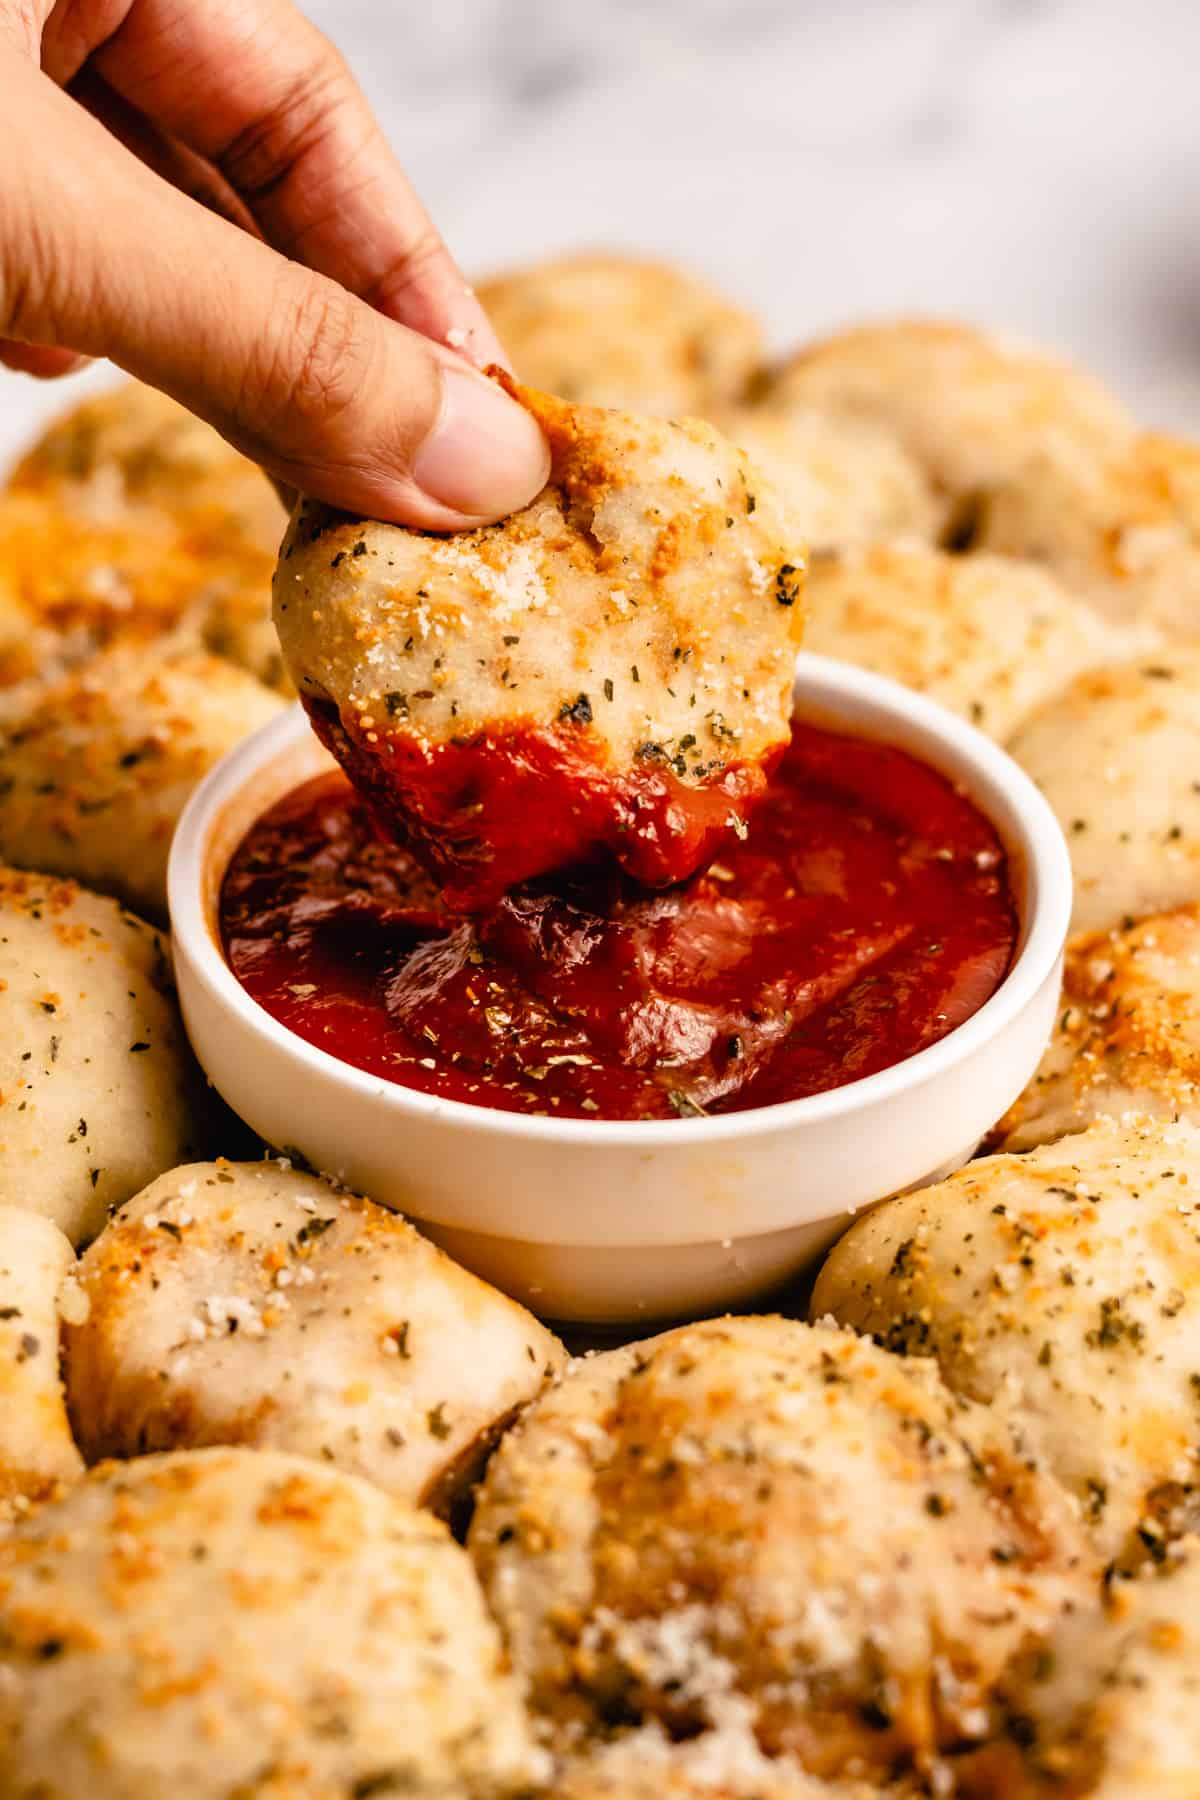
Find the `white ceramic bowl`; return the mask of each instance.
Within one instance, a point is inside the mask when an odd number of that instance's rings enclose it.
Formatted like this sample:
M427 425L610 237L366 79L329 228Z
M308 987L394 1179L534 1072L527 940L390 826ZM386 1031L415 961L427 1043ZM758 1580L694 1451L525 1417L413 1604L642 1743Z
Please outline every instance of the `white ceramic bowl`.
M536 1118L476 1107L411 1091L344 1064L286 1030L245 993L223 959L217 927L218 891L231 854L256 818L287 791L331 765L296 706L228 754L197 789L180 823L170 858L169 889L177 978L186 1025L200 1062L231 1107L272 1145L296 1147L312 1164L412 1217L459 1260L551 1318L598 1322L678 1316L737 1304L791 1277L835 1239L855 1210L959 1166L1032 1075L1053 1025L1071 900L1070 864L1059 826L1038 791L1005 752L956 716L891 682L825 658L801 655L796 682L796 710L807 719L899 745L955 779L993 821L1006 845L1021 921L1018 951L1008 977L980 1011L940 1042L897 1065L831 1092L756 1110L708 1118L638 1123Z

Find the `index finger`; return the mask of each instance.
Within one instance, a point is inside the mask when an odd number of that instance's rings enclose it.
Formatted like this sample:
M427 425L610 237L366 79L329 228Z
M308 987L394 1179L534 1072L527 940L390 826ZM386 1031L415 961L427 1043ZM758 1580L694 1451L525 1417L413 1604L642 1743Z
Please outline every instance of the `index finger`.
M86 55L111 86L164 130L215 165L246 205L269 242L286 255L326 274L388 316L452 347L478 366L506 359L483 312L396 159L368 103L336 48L287 0L119 0L119 21L107 10L105 42L98 47L79 41L77 7L56 6L46 29L46 70L62 83L72 78Z

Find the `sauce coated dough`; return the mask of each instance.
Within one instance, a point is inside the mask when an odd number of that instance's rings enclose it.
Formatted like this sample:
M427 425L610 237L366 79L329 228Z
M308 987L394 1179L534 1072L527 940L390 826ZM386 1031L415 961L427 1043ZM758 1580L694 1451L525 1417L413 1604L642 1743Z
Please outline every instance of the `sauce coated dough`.
M297 1458L233 1449L158 1456L103 1466L0 1540L0 1789L8 1800L259 1800L334 1800L397 1792L430 1800L494 1800L528 1791L541 1765L466 1557L438 1522L352 1477Z
M1008 743L1012 755L1043 791L1067 836L1075 880L1074 930L1107 930L1200 898L1200 786L1197 779L1196 743L1200 724L1200 645L1184 645L1082 675L1024 723Z
M76 1245L97 1234L112 1207L202 1146L212 1121L202 1079L187 1045L174 999L164 947L156 931L111 901L58 878L0 869L0 1203L21 1205L54 1221Z
M627 258L584 255L515 271L481 283L476 292L522 380L566 400L658 415L709 414L715 406L735 400L745 388L763 352L762 331L757 319L696 278L664 265Z
M1069 944L1065 964L1062 1002L1053 1036L1034 1078L992 1133L997 1147L1018 1152L1081 1130L1098 1118L1133 1114L1200 1124L1200 905L1147 917L1130 927L1080 935Z
M558 1340L521 1307L462 1269L394 1214L300 1172L271 1164L195 1164L164 1175L123 1206L82 1259L79 1278L89 1311L66 1336L67 1383L80 1444L89 1459L226 1443L290 1451L337 1464L404 1499L441 1508L468 1486L497 1435L564 1361Z
M969 1165L947 1181L889 1202L855 1225L832 1252L817 1281L811 1308L909 1355L936 1358L950 1389L1009 1420L1029 1452L1073 1493L1103 1559L1149 1556L1200 1519L1200 1433L1197 1429L1197 1342L1200 1335L1200 1132L1188 1125L1101 1121L1085 1132L1021 1155L998 1155Z
M662 1724L671 1734L700 1737L740 1706L762 1751L791 1758L814 1776L884 1779L900 1768L928 1769L940 1746L986 1732L985 1690L1027 1633L1044 1633L1064 1604L1084 1598L1096 1570L1065 1498L1018 1455L1004 1428L942 1387L932 1366L908 1363L846 1332L773 1318L740 1318L689 1326L582 1362L525 1413L490 1462L468 1541L518 1674L529 1681L532 1705L569 1742L604 1736L609 1724Z
M14 1206L0 1205L0 1511L15 1499L43 1500L83 1474L83 1460L72 1438L59 1368L60 1336L60 1300L76 1264L70 1243L50 1220ZM78 1307L77 1289L70 1297Z
M1114 660L1139 646L1130 637L1096 617L1087 605L1035 565L995 555L960 556L922 545L870 544L815 559L809 575L806 648L861 665L932 697L1003 742L1028 715L1062 689L1079 671Z
M302 506L292 523L275 578L275 616L287 664L323 738L461 906L482 906L519 880L604 853L651 885L683 879L744 827L743 819L788 740L794 660L802 622L803 545L795 520L740 452L698 420L671 423L576 406L524 391L521 396L547 431L553 454L552 480L530 506L494 527L441 538Z
M175 826L195 785L227 750L282 709L283 701L243 670L202 650L167 653L155 647L122 647L102 653L55 682L28 682L0 698L0 856L10 863L76 879L159 921L166 920L166 863Z

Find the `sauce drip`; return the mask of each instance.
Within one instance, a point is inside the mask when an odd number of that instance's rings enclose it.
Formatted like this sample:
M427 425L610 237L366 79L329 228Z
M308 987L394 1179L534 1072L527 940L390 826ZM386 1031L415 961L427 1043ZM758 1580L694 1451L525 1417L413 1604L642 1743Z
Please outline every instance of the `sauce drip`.
M651 894L616 872L525 884L470 918L449 911L428 875L375 825L368 806L339 772L319 777L281 800L252 827L230 863L221 895L221 927L229 966L253 998L288 1029L344 1061L413 1089L482 1106L559 1117L653 1119L750 1109L827 1090L896 1063L934 1042L977 1011L1005 977L1014 952L1018 923L1002 846L987 817L937 772L896 748L800 723L743 837L684 885Z
M426 744L418 737L364 735L327 703L303 697L313 730L394 833L436 875L451 907L462 912L488 910L516 885L553 871L609 860L635 881L655 888L683 881L712 858L742 829L782 751L772 752L755 764L713 760L698 767L652 743L642 746L633 769L615 770L598 757L589 733L568 720L548 729L505 729L461 743ZM578 700L592 717L587 695Z

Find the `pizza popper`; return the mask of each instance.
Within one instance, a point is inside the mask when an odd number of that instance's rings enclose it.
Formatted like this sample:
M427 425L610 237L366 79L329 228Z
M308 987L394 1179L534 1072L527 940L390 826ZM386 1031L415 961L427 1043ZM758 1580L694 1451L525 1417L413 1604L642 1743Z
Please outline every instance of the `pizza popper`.
M916 1358L935 1357L949 1387L1013 1420L1025 1446L1076 1498L1087 1527L1105 1559L1158 1556L1169 1539L1195 1527L1200 1505L1200 1434L1197 1429L1196 1343L1200 1330L1200 1226L1193 1196L1200 1181L1200 1133L1192 1126L1103 1120L1084 1132L1020 1155L997 1155L968 1165L945 1182L886 1203L856 1225L831 1253L814 1289L813 1308Z
M987 1734L987 1690L1021 1642L1050 1628L1063 1605L1085 1598L1095 1566L1065 1497L1021 1455L1002 1423L948 1393L931 1364L908 1363L850 1333L773 1317L723 1319L680 1329L583 1361L525 1413L490 1463L468 1542L517 1671L528 1681L532 1705L566 1743L606 1737L610 1724L657 1724L674 1737L701 1740L736 1704L765 1753L819 1777L855 1773L880 1782L902 1767L927 1772L941 1745Z
M716 412L713 422L774 481L793 509L814 554L840 546L891 538L931 541L944 529L946 507L922 468L890 429L874 421L769 397L756 404L745 404Z
M270 577L285 521L276 495L259 469L225 443L213 429L155 390L133 380L78 404L56 421L14 470L0 503L0 686L34 675L57 676L112 642L205 649L228 658L270 686L283 685L278 643L270 619Z
M11 1501L44 1499L83 1474L83 1461L71 1435L60 1372L60 1297L77 1313L83 1302L77 1289L66 1291L73 1278L75 1258L69 1241L49 1219L14 1206L0 1204L0 1506Z
M996 555L956 555L923 543L873 543L849 546L815 560L808 583L807 649L859 664L925 693L1002 741L1081 671L1115 660L1141 647L1130 631L1123 632L1096 616L1086 603L1033 563Z
M1065 460L1041 453L1031 466L992 491L978 513L977 527L980 545L1035 559L1084 596L1101 614L1119 621L1140 620L1159 626L1175 641L1196 636L1200 609L1200 448L1187 441L1146 432L1113 454Z
M1082 1130L1098 1118L1133 1115L1200 1124L1200 907L1194 903L1108 931L1082 934L1068 945L1061 1004L1054 1032L1035 1076L994 1129L993 1140L1000 1149L1022 1151Z
M1200 789L1196 781L1195 754L1200 720L1200 643L1186 641L1080 675L1025 720L1009 741L1009 752L1042 789L1067 837L1075 882L1072 928L1082 931L1110 929L1200 898Z
M282 700L241 668L207 652L124 645L100 653L54 681L28 681L0 698L0 855L14 865L77 879L160 921L167 918L166 864L175 825L195 785L233 744L282 710Z
M165 945L157 932L116 903L54 876L0 869L0 1202L28 1207L55 1222L75 1245L100 1231L110 1208L203 1146L214 1115L175 1005Z
M466 1557L439 1522L347 1474L300 1458L235 1449L219 1449L105 1464L0 1541L0 1791L13 1800L223 1800L255 1794L278 1800L339 1800L398 1792L424 1800L497 1800L528 1792L541 1764Z
M1122 449L1134 436L1135 425L1121 404L1101 383L1085 371L1004 338L949 321L916 319L866 324L805 346L771 373L765 385L767 397L776 405L804 405L882 426L893 432L956 512L961 527L970 527L982 496L1026 474L1042 458L1067 469L1090 467L1098 457Z
M980 1759L991 1780L971 1793L1018 1794L1030 1800L1050 1800L1057 1795L1085 1795L1087 1800L1192 1800L1197 1791L1196 1719L1200 1701L1200 1540L1191 1537L1156 1569L1133 1582L1117 1582L1107 1593L1104 1606L1063 1619L1046 1650L1023 1659L1009 1687L1007 1710L1013 1725L1006 1742Z
M508 272L481 283L476 291L522 380L567 400L666 416L709 415L714 407L737 399L763 354L763 332L756 317L693 276L668 265L626 257L583 254Z
M520 1306L464 1270L395 1214L291 1167L268 1163L198 1163L167 1172L122 1207L81 1260L79 1283L87 1311L67 1332L65 1369L78 1439L89 1459L222 1444L289 1451L333 1463L406 1500L443 1509L469 1487L497 1436L564 1360L558 1340Z
M550 438L551 481L529 507L497 525L445 538L359 521L305 503L292 522L275 578L275 617L288 667L320 735L393 828L442 880L452 905L478 907L522 879L603 857L651 886L680 881L740 833L788 739L793 660L801 629L805 555L799 529L773 489L734 447L700 421L669 422L579 406L518 390Z

